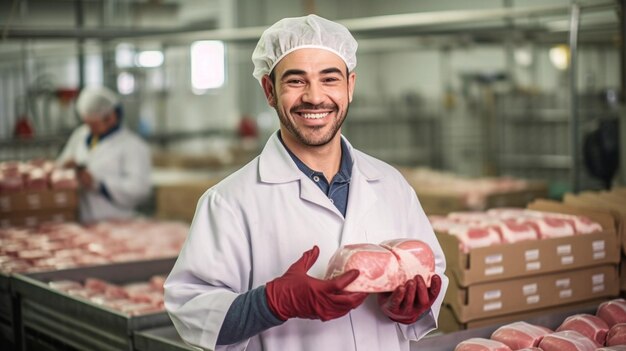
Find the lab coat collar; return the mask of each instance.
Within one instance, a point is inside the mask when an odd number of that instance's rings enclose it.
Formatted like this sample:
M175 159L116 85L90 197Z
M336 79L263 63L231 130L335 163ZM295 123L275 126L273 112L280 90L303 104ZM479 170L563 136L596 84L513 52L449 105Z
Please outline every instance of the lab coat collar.
M298 180L307 177L299 169L295 163L291 158L288 152L279 140L278 132L272 134L265 146L260 156L259 163L259 174L261 182L270 183L285 183ZM356 151L344 136L340 136L346 144L353 161L353 172L360 172L367 181L374 181L382 178L382 173L372 164L365 158L355 155Z

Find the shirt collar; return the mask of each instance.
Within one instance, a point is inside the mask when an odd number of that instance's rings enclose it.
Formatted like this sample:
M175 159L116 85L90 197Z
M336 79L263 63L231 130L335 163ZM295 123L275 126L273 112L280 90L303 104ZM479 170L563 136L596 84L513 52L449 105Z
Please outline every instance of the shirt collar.
M345 141L341 137L341 146L342 152L340 164L340 168L334 179L341 182L346 182L350 181L351 176L352 160L348 147ZM306 176L310 178L316 174L321 174L321 172L313 170L305 164L294 154L289 149L285 144L282 138L280 131L279 130L277 134L281 143L290 156L297 166ZM332 180L326 180L329 182L333 181Z
M117 120L119 122L110 129L104 133L98 136L98 142L100 142L106 138L110 136L119 130L120 130L121 126L121 121ZM86 140L87 145L89 146L93 137L93 133L89 133Z

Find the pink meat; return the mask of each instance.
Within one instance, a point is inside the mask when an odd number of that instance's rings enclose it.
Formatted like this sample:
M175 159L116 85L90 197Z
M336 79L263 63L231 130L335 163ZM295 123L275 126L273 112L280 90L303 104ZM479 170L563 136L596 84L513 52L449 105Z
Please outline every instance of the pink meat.
M525 348L517 350L518 351L544 351L540 349L541 348L535 347L528 347L526 348Z
M567 330L546 335L537 346L544 351L595 351L600 345L583 335L575 331Z
M576 331L585 336L595 341L602 346L605 343L606 337L609 330L607 323L598 317L588 314L577 314L566 318L562 324L558 327L557 331L570 330Z
M626 323L618 323L611 327L607 334L606 341L606 346L626 345Z
M331 258L325 275L325 279L331 279L355 268L360 271L359 277L344 289L348 291L357 292L380 292L391 291L416 275L421 275L429 287L435 264L433 252L426 244L418 240L398 239L383 242L379 245L371 244L353 244L340 247Z
M495 229L501 237L502 243L513 243L528 240L534 240L538 239L538 235L534 227L527 223L519 223L513 220L504 220L506 221L496 222L491 225L491 228Z
M455 347L454 351L511 351L511 348L499 341L482 338L472 338L464 341L460 343Z
M404 274L407 279L411 279L417 275L421 275L428 287L430 287L430 282L435 270L435 261L434 254L430 247L424 242L417 240L396 239L382 242L380 245L389 250L395 255L398 260L400 269Z
M610 301L605 302L599 305L596 315L607 323L609 327L611 327L619 323L626 323L626 300L622 299L615 299Z
M491 335L491 339L502 342L513 350L517 350L523 348L536 347L545 335L552 333L550 329L540 326L538 326L524 322L515 322L503 326L499 328Z
M50 186L54 189L75 189L78 187L78 183L75 171L72 169L56 169L51 172L50 177Z
M607 346L596 349L596 351L626 351L626 345L616 345L612 346Z
M377 292L392 291L406 280L404 272L400 271L398 261L392 252L378 245L372 244L354 244L340 247L330 259L326 274L326 279L331 279L353 269L359 270L360 274L358 278L345 288L346 291L359 292Z
M494 229L477 227L457 226L449 230L449 234L458 237L460 244L460 249L464 252L468 252L474 248L484 247L501 244L501 240L499 234Z
M521 220L522 223L526 223L532 226L536 231L541 239L571 236L575 234L574 228L565 220L558 218L525 218Z

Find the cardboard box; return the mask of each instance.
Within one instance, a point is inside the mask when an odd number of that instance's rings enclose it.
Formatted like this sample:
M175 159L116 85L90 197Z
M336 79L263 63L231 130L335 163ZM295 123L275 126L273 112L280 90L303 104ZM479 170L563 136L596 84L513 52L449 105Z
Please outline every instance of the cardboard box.
M67 222L73 222L77 220L77 209L41 209L43 210L20 211L16 211L9 213L0 213L0 228L17 227L35 227L46 222L54 222L58 223Z
M497 326L519 321L527 321L539 318L553 318L550 316L559 315L563 316L562 321L568 316L579 313L584 313L595 314L598 305L608 299L603 298L601 299L592 300L576 303L563 305L526 312L509 314L502 316L465 322L459 322L452 309L449 305L443 305L440 312L438 330L445 333L449 333L461 330L494 326L494 331ZM490 335L481 337L489 337Z
M463 323L476 320L501 316L513 313L529 312L535 310L594 299L614 297L619 294L619 289L617 265L604 265L595 267L515 279L473 285L466 288L460 287L452 277L443 302L451 307L458 321Z
M176 220L191 222L194 216L198 200L207 190L219 182L223 178L212 178L205 181L200 181L188 182L180 184L163 184L156 186L155 192L156 194L156 217L161 219Z
M460 286L466 287L474 284L562 271L603 264L618 264L620 257L617 235L614 225L613 218L605 213L584 211L574 208L568 208L569 212L562 213L579 214L583 213L588 217L600 223L606 229L598 233L566 237L527 241L476 248L466 253L459 250L459 241L456 236L438 232L437 236L446 257L448 273L456 279ZM543 210L545 206L536 205L534 209Z
M52 209L69 209L78 207L78 197L77 190L57 190L49 189L40 191L28 190L12 193L0 194L0 213L7 213L17 211Z
M615 219L614 220L616 224L618 236L620 240L623 253L626 253L626 206L625 204L613 201L602 196L598 193L590 192L586 192L578 195L570 194L565 194L563 200L564 204L587 209L591 209L595 211L602 211L611 213Z

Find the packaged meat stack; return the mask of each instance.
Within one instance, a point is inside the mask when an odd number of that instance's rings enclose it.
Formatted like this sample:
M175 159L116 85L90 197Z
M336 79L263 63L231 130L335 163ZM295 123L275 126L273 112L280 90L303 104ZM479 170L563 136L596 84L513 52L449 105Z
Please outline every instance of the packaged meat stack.
M549 329L541 326L538 326L524 322L514 322L499 328L491 334L491 339L501 342L509 347L513 350L518 350L526 348L537 347L544 336L553 332Z
M74 171L67 172L55 166L54 162L47 160L35 160L27 162L0 162L0 227L25 226L33 227L48 221L57 222L72 221L76 219L78 202L77 190L78 184Z
M626 323L626 300L622 299L615 299L608 301L604 302L598 306L596 313L596 317L597 316L606 322L609 327L612 327L617 324L622 323Z
M608 324L598 317L588 314L577 314L568 317L558 328L556 331L571 330L575 331L593 340L599 344L604 345L609 329Z

